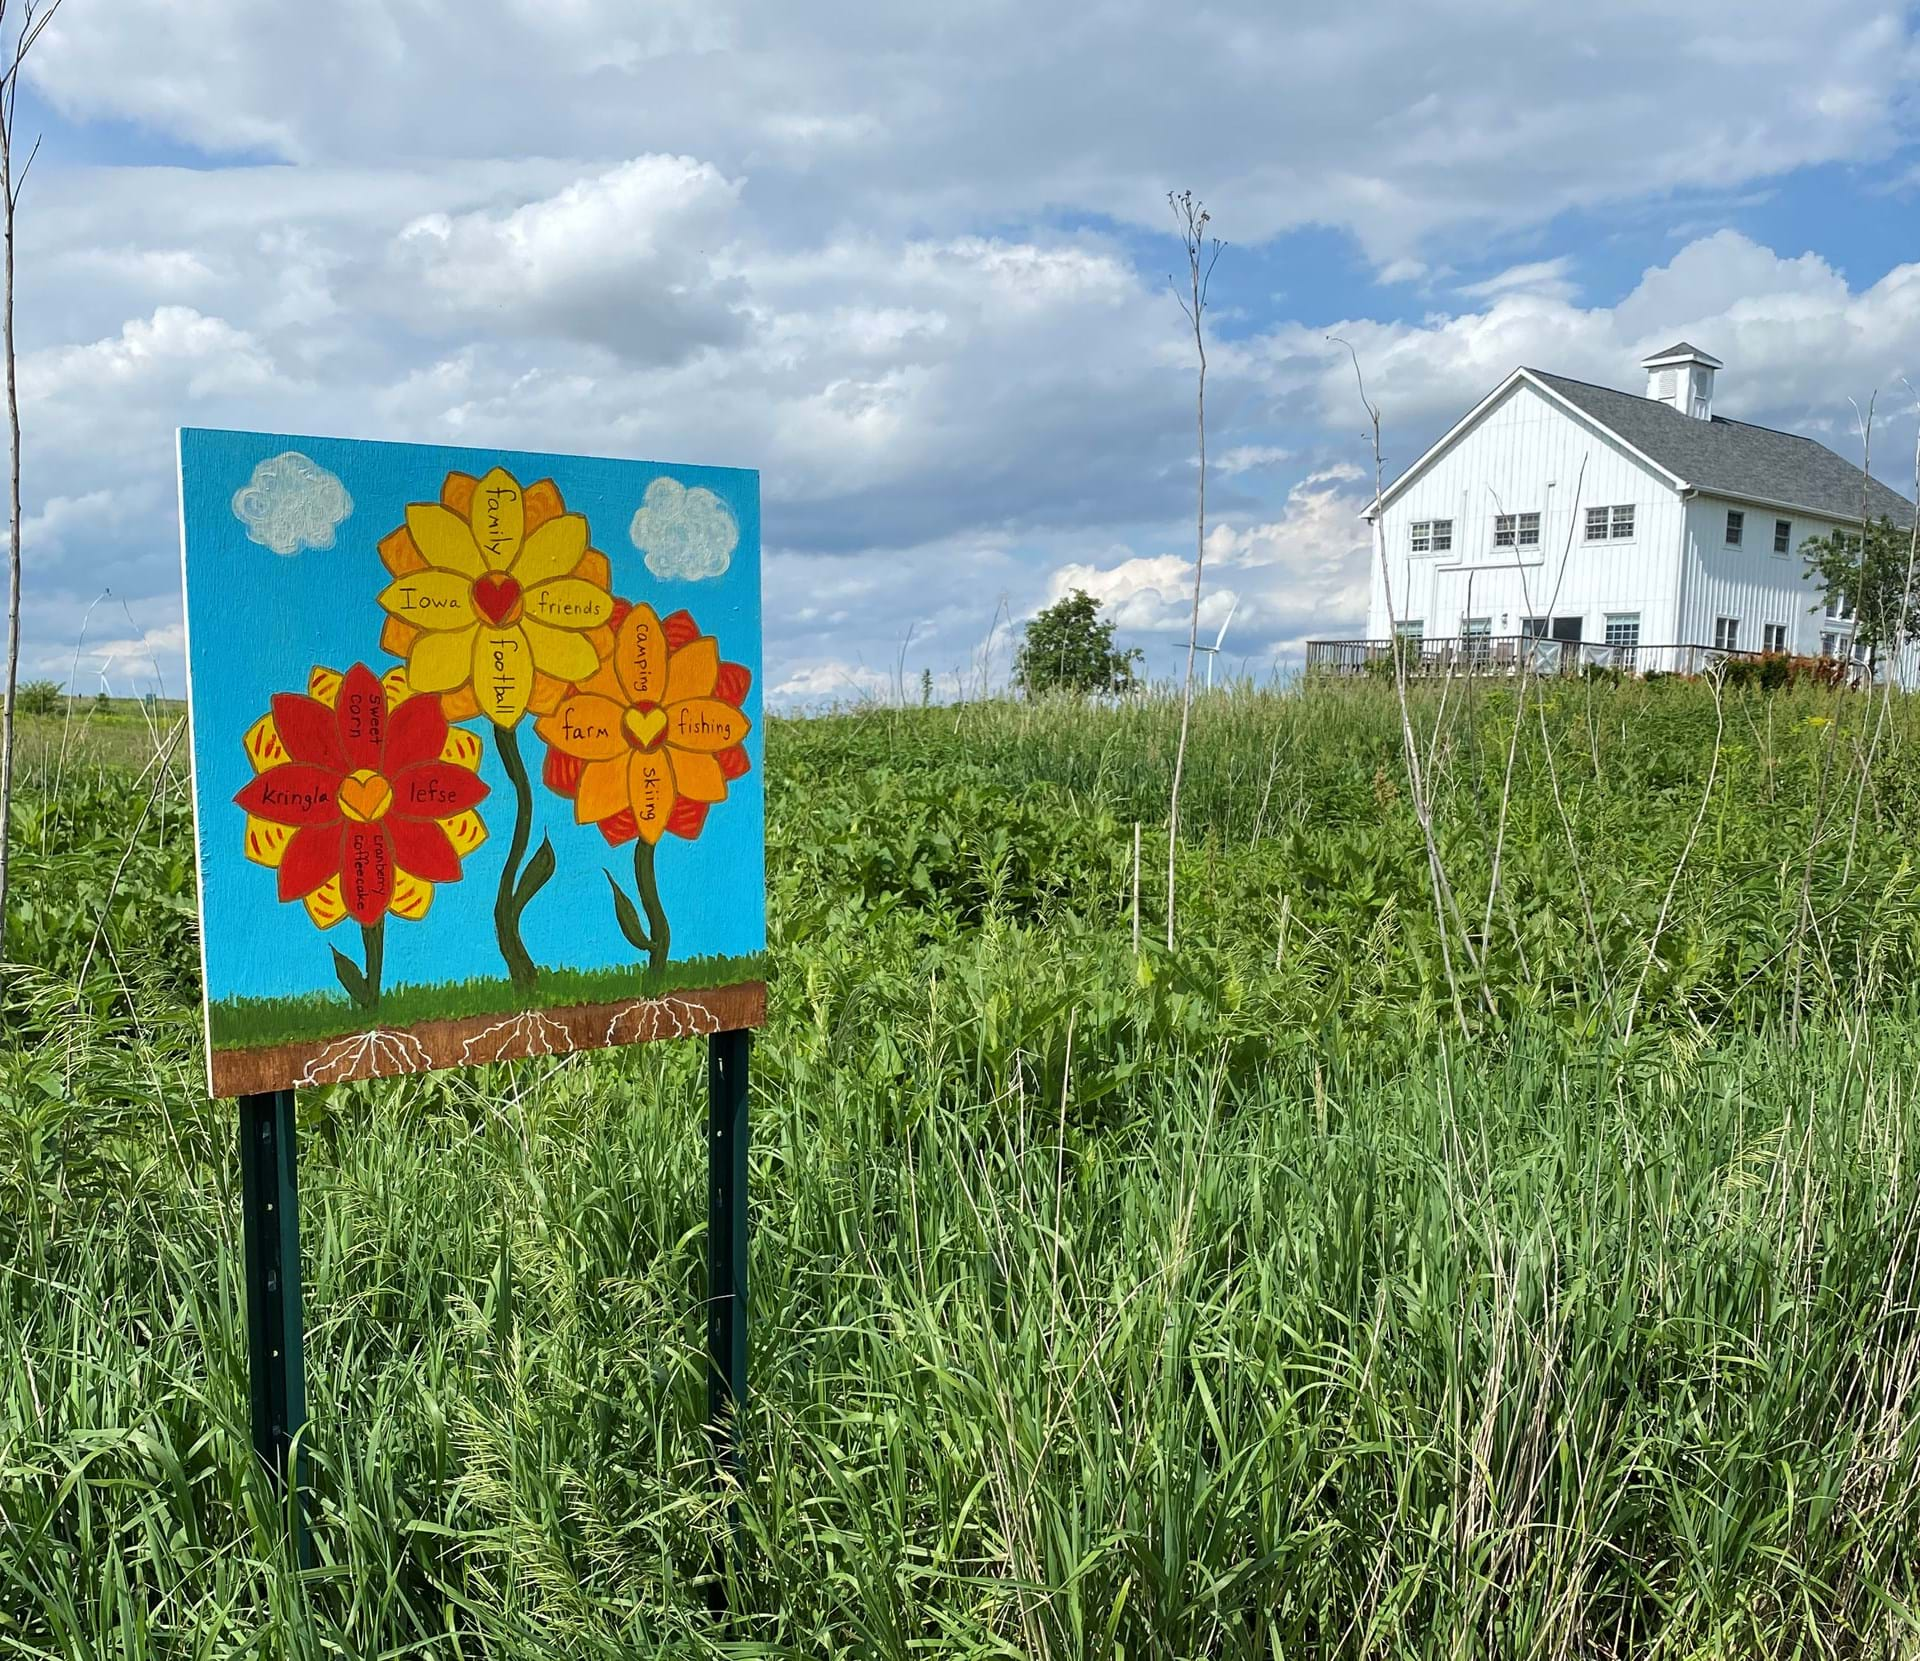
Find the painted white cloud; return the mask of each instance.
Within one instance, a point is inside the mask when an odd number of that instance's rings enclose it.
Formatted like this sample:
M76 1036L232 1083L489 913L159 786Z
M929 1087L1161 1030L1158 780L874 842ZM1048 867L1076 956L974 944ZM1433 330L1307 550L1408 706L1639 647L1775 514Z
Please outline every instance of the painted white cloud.
M729 509L714 493L702 487L689 489L668 476L652 481L630 524L629 534L635 548L644 554L646 566L656 578L698 580L720 576L727 570L739 537L738 525Z
M292 556L305 548L324 549L333 547L338 525L352 512L352 501L340 479L299 452L288 451L257 463L248 485L241 487L232 498L232 511L247 528L249 539L279 555Z

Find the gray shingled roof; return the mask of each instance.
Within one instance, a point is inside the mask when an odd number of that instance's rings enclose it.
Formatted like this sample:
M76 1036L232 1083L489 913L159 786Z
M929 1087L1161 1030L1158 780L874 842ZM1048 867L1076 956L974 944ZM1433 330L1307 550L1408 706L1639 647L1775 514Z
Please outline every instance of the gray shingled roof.
M1837 521L1859 520L1862 506L1863 470L1813 439L1715 416L1703 421L1654 400L1532 369L1528 372L1647 457L1704 493L1767 503L1788 504ZM1886 516L1903 527L1913 524L1914 504L1877 480L1866 479L1866 503L1872 517Z
M1724 366L1719 359L1684 340L1642 360L1643 364L1656 364L1665 359L1685 357L1696 358L1716 369Z

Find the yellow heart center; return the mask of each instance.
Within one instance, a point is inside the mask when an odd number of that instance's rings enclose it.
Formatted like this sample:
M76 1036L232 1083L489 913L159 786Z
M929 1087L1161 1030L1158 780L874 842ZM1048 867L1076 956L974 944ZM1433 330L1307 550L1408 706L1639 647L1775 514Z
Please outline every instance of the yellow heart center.
M655 744L667 726L665 711L655 705L645 709L629 708L623 716L623 728L630 742L640 749L649 748Z
M339 787L338 798L343 817L356 822L373 822L385 815L391 806L393 798L391 787L385 779L369 769L362 769L344 779Z

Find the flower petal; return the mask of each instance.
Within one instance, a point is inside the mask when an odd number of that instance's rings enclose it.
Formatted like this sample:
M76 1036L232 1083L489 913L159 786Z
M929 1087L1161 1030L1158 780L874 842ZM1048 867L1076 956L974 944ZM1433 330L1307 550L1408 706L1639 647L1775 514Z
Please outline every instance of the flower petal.
M523 538L530 538L541 525L565 512L564 503L558 488L550 477L527 485L524 494L524 513Z
M610 846L616 846L635 840L638 835L638 828L630 807L614 815L598 822L597 827Z
M669 833L688 840L698 838L710 808L710 804L683 797L676 801L666 827Z
M261 717L249 728L243 739L243 747L256 774L291 759L279 737L272 715L268 714Z
M562 681L571 682L589 678L598 668L600 658L583 632L562 628L554 628L528 618L522 625L537 669Z
M465 521L469 518L473 498L479 482L475 476L458 470L450 470L444 479L439 495L440 503Z
M341 841L340 872L342 894L348 915L365 927L378 921L388 908L395 874L391 842L383 823L348 823Z
M607 555L597 550L590 549L570 574L603 589L611 591L611 568Z
M546 522L528 534L513 565L513 574L526 589L563 577L574 570L587 551L589 540L588 522L581 514L563 514Z
M704 803L712 803L724 800L726 793L726 779L717 760L712 755L674 748L670 753L674 783L679 795Z
M630 763L629 787L634 815L641 837L650 843L657 843L665 832L675 799L675 791L666 757L663 753L634 753Z
M355 664L344 676L334 710L340 741L350 770L378 769L382 766L388 717L388 704L382 683L365 664Z
M487 831L478 814L470 810L439 822L457 854L463 859L487 839Z
M519 625L499 629L479 629L473 641L472 682L482 712L497 726L514 726L526 710L530 697L535 666L527 636Z
M489 795L489 786L467 769L446 761L432 761L399 771L391 777L393 796L390 815L427 820L444 819L474 807Z
M287 763L258 774L234 798L235 803L260 818L295 827L338 823L340 816L337 800L338 774L326 769L302 763Z
M577 790L585 763L557 748L548 747L543 764L542 780L546 788L563 797L572 798Z
M485 573L486 565L466 520L438 503L413 503L406 508L408 531L429 566L476 579Z
M478 700L469 682L443 694L441 699L443 711L450 723L470 720L478 716L480 712ZM463 668L463 674L470 670L470 659Z
M459 632L425 634L417 641L407 664L409 682L417 692L431 693L452 691L466 684L471 677L476 627Z
M397 705L390 715L382 771L389 775L417 764L441 758L450 730L437 698L429 695L416 695Z
M335 705L343 678L341 673L320 665L314 665L310 671L307 686L307 694L330 707Z
M586 630L595 628L607 621L613 610L613 600L606 591L579 578L562 576L525 587L523 594L524 615L529 620L565 630Z
M483 745L478 735L463 728L449 726L439 755L440 759L477 772L482 759Z
M398 578L378 595L378 602L391 616L420 629L436 631L457 630L472 626L479 620L472 599L473 583L465 574L433 567Z
M402 869L396 875L390 909L394 915L413 921L422 919L430 908L434 891L433 883L414 877Z
M422 631L412 625L401 622L398 618L388 615L383 621L379 638L379 645L382 650L404 658L409 656Z
M392 842L394 861L403 873L432 881L456 881L462 875L459 858L446 833L439 824L431 820L405 817L397 814L388 817L385 823Z
M628 766L625 756L616 759L586 763L575 796L575 821L581 824L598 822L630 805Z
M518 481L504 469L496 466L480 480L475 490L469 512L472 539L489 569L502 572L512 566L521 551L524 522L524 501Z
M295 833L282 855L278 868L278 897L282 902L302 899L340 872L342 853L342 827L335 824L309 825Z
M743 746L736 746L730 749L719 752L715 758L724 778L730 782L748 773L751 769L751 762Z
M243 848L245 856L249 861L270 868L278 867L287 846L297 833L293 827L277 823L249 814L247 818Z
M391 575L398 576L423 569L427 564L407 528L403 526L397 528L379 541L377 551L382 562Z
M289 759L344 772L349 770L339 736L334 709L305 694L280 693L272 699L274 729Z
M537 714L550 714L557 708L561 701L573 692L573 684L543 671L536 662L532 689L529 699L529 709ZM590 634L582 637L591 640Z
M711 637L701 637L672 655L664 695L660 701L671 704L688 698L704 698L713 694L718 676L719 662L717 642Z
M713 690L713 695L738 707L742 707L752 684L752 672L744 666L733 663L722 663Z
M659 702L665 684L668 654L666 640L657 616L650 606L636 605L622 620L617 630L611 665L620 688L630 703Z
M752 723L735 707L711 698L693 698L667 706L666 742L676 748L712 754L739 744L749 732Z
M605 697L581 693L565 699L554 713L542 717L536 724L536 733L556 750L583 761L604 761L627 755L629 747L622 731L624 707Z
M682 650L700 636L701 631L689 612L682 609L669 615L662 623L663 632L670 648L675 651Z
M306 897L303 903L310 918L316 927L324 930L337 925L346 915L339 879L335 876L330 878Z

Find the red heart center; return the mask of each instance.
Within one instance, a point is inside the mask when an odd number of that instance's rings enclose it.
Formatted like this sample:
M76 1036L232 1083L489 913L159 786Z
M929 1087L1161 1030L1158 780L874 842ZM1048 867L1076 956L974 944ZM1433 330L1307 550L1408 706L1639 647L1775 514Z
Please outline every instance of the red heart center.
M488 574L475 582L472 591L473 602L476 609L488 622L496 625L504 621L518 605L521 595L521 584L510 576L499 574Z

